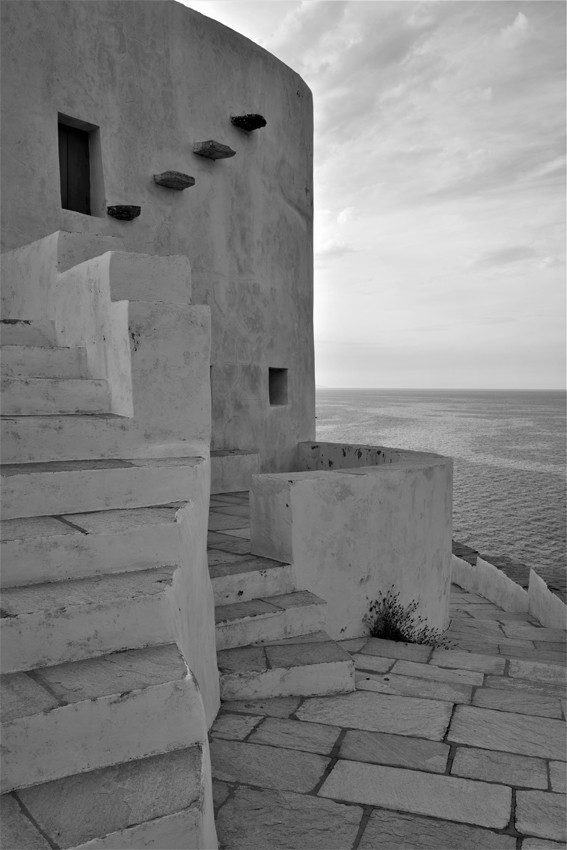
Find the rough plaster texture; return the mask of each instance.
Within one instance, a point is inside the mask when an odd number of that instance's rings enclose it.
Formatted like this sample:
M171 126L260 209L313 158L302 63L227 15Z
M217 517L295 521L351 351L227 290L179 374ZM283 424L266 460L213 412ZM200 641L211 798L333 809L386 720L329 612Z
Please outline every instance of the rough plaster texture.
M394 584L403 605L418 600L418 612L433 628L446 628L448 621L451 554L452 461L431 454L426 461L419 457L380 466L334 472L311 472L254 476L251 490L251 546L253 553L293 563L299 584L327 601L327 630L333 638L355 637L368 632L364 619L371 601Z
M314 437L314 394L312 308L312 104L311 92L297 74L241 35L176 2L66 2L9 0L3 4L2 94L3 114L2 166L4 215L3 250L16 248L60 229L121 238L125 251L189 257L193 271L193 303L211 305L213 375L221 392L213 407L213 448L257 448L265 470L292 468L297 441ZM57 125L58 112L100 128L91 135L92 217L60 209ZM289 404L270 407L267 389L268 367L288 368ZM152 176L169 169L193 175L196 182L190 190L181 193L156 185ZM231 159L215 161L193 154L193 144L211 137L237 151ZM268 125L250 134L231 125L230 114L263 113ZM141 204L141 215L132 222L120 222L106 216L107 204ZM223 391L237 373L238 392Z

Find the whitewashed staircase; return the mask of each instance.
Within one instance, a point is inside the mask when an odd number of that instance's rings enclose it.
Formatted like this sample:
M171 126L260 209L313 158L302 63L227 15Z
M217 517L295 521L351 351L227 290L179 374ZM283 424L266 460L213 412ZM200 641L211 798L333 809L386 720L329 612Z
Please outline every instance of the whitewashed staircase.
M195 479L204 460L198 457L76 459L78 453L92 458L96 423L113 414L106 380L90 378L86 354L80 346L59 347L47 322L14 319L3 326L2 414L12 427L2 471L2 593L0 635L2 665L1 736L2 846L9 850L39 848L215 848L206 719L199 687L180 649L182 538L179 522L195 492ZM91 423L81 445L75 425L70 461L62 456L66 442L55 436L58 459L33 462L45 432L52 435L67 419Z
M212 497L211 522L218 528L219 515L225 532L212 530L209 554L209 569L214 592L218 663L222 700L234 700L303 695L321 695L354 691L354 665L349 654L325 633L325 602L310 592L297 589L294 569L292 565L246 553L247 540L230 534L238 534L238 529L230 529L231 522L242 525L246 516L247 494L225 496ZM241 515L230 517L230 510L236 510Z

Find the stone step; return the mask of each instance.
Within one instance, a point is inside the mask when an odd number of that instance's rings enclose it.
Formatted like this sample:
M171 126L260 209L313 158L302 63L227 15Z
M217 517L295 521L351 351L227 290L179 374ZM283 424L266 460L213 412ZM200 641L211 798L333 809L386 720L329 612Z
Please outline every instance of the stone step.
M34 319L35 320L17 319L2 319L0 322L0 341L3 346L7 345L26 346L55 346L57 343L57 335L54 321Z
M79 347L68 348L62 347L50 347L11 345L2 345L1 355L2 361L2 375L8 377L63 378L88 378L88 370L86 349Z
M350 655L323 631L283 640L218 651L217 660L220 676L221 700L254 699L293 696L323 695L353 692L355 688L355 677L354 663Z
M251 476L260 472L260 455L256 452L231 449L219 449L210 451L211 473L211 494L245 491L250 490Z
M24 830L37 841L24 846L81 848L96 840L96 848L122 848L215 847L211 785L208 767L208 751L202 744L189 747L48 782L18 791L17 798L8 794L2 798L3 826L6 833L5 847L22 847L22 835ZM52 844L41 844L42 835L47 837ZM17 800L21 801L25 810L21 809Z
M0 442L2 463L15 464L73 460L96 459L106 456L115 457L125 449L118 450L118 442L122 431L118 431L114 443L109 438L111 431L124 422L124 418L110 413L105 414L81 414L37 416L0 416ZM108 448L102 450L101 441L101 434L105 437Z
M261 641L271 641L316 632L324 628L326 602L308 591L297 591L287 594L273 596L225 605L216 606L215 613L217 651L244 646Z
M125 510L113 510L53 517L35 517L0 521L0 557L2 565L0 581L3 588L47 582L77 579L154 567L158 564L176 565L180 563L180 544L176 519L178 507L147 507Z
M1 403L2 415L8 416L13 415L26 416L86 413L106 413L111 411L110 389L107 381L103 379L39 378L8 378L2 378L1 385L2 398Z
M296 587L293 566L267 558L253 556L244 560L233 562L215 564L209 566L209 572L213 588L215 604L220 605L249 601L258 598L262 598L292 593Z
M160 505L189 500L194 496L196 479L204 462L203 458L181 457L183 458L139 459L126 460L114 459L79 461L60 461L23 464L3 464L0 468L2 484L2 515L4 519L58 515Z
M169 643L173 638L173 610L170 603L174 566L73 581L53 582L5 589L2 594L2 616L0 620L0 641L1 669L6 673L31 670L127 649Z
M176 645L170 644L104 655L98 658L53 666L36 671L2 676L2 733L3 751L1 787L3 793L122 763L188 747L203 739L202 711L198 689ZM112 795L105 804L112 805Z

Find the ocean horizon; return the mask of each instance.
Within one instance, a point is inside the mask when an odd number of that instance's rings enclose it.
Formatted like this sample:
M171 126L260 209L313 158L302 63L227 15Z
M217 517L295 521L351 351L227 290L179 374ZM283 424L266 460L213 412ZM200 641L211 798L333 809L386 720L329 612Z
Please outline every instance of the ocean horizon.
M477 550L495 557L505 557L532 567L547 581L565 591L567 584L566 550L567 546L566 435L565 421L567 394L564 390L404 389L330 388L318 386L316 391L317 439L323 441L374 444L403 449L430 451L452 457L454 464L453 538Z

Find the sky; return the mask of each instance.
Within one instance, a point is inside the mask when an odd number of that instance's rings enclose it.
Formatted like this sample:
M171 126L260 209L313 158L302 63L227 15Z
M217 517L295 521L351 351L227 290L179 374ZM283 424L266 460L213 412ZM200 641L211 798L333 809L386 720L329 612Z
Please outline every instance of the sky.
M559 0L520 2L513 0L302 0L184 0L186 5L231 27L271 52L300 74L313 92L315 125L315 258L315 341L317 385L328 387L565 389L565 4Z

